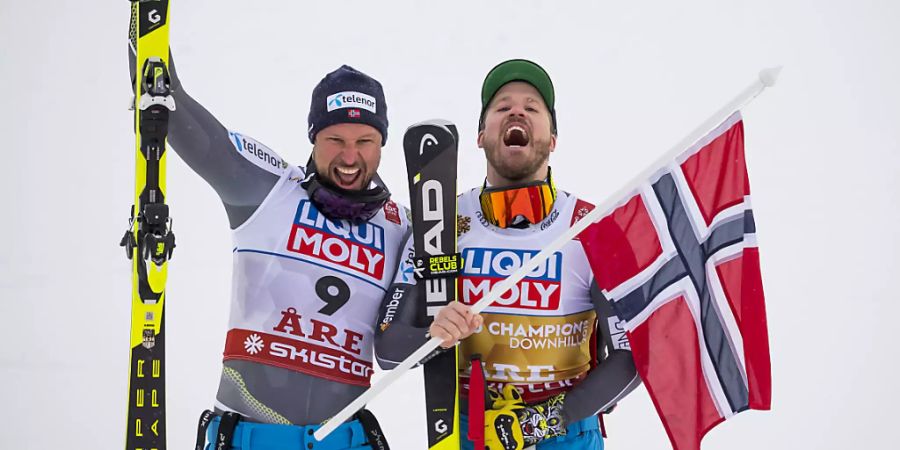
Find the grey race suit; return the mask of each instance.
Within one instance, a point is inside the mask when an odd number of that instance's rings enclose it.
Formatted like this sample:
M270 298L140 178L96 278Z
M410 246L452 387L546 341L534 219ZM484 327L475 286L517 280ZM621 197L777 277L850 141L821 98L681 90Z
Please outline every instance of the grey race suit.
M275 154L251 139L245 139L257 147L243 153L236 147L244 137L228 131L213 115L188 94L178 77L173 62L170 66L172 81L172 92L177 109L170 114L168 141L170 146L189 167L209 183L219 196L225 208L231 229L236 230L249 221L257 221L253 216L271 193L288 184L295 184L302 171L297 168L283 168L282 172L294 171L294 177L265 169L274 159L275 165L286 164ZM365 385L340 382L310 373L237 358L227 358L227 351L216 399L216 411L234 410L252 421L272 423L317 424L332 416L366 389ZM396 225L389 223L384 228L386 239L383 243L389 247L388 240L402 244L409 232L406 215L401 209L390 215L399 218ZM391 280L399 248L384 248L386 259L381 281L367 280L370 285L380 284L381 294ZM323 324L318 331L320 341L344 342L328 334L333 331ZM287 308L279 309L274 302L269 330ZM369 322L374 328L377 312L373 312L371 316L360 318L360 323ZM297 264L297 270L315 271L317 266ZM371 344L362 350L352 342L348 346L355 351L371 352ZM354 280L353 270L347 270L348 276L337 273L337 278ZM130 53L130 68L134 75L134 56ZM235 319L235 311L243 308L232 305L232 323ZM312 294L311 299L322 307L321 299ZM254 257L236 252L236 258ZM298 290L314 291L313 287L305 290L298 285ZM310 337L310 329L305 328L306 337ZM379 216L383 222L385 215L383 211ZM235 272L235 277L246 275Z

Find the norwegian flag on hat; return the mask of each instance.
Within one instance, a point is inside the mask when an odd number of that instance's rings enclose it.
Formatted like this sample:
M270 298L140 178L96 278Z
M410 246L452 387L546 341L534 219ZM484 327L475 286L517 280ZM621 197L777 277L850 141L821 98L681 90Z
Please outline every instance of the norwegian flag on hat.
M353 118L360 118L361 114L359 110L357 109L349 109L348 112L348 117Z
M598 284L625 324L637 369L651 397L675 450L698 450L703 436L719 423L746 409L770 410L771 400L771 376L765 307L743 144L743 122L736 112L722 124L651 177L607 215L579 235Z

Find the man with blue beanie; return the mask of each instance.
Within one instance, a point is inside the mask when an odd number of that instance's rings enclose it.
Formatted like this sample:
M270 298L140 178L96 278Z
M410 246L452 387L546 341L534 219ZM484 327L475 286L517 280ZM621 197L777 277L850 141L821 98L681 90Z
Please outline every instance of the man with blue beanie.
M373 344L376 319L389 285L394 281L402 246L412 230L405 209L390 200L390 192L377 174L382 148L387 140L388 123L386 99L380 82L346 64L327 74L313 90L308 117L308 137L314 148L305 167L292 166L274 151L251 137L227 128L185 91L171 62L171 88L176 107L169 115L168 142L182 160L213 187L224 205L232 232L233 274L229 321L225 338L222 369L213 411L205 411L201 417L197 448L257 450L330 450L388 448L374 416L364 409L321 442L312 437L318 427L368 388L373 371ZM463 328L474 329L476 319L460 322L461 314L444 314L442 320L464 324ZM132 39L130 66L134 78L134 43ZM206 324L197 324L194 333L204 333Z

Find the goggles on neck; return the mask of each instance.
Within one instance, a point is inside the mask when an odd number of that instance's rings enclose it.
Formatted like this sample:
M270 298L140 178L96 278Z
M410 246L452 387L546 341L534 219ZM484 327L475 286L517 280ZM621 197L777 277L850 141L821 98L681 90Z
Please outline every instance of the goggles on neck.
M479 197L482 211L486 220L490 223L501 228L527 223L538 224L547 217L552 210L556 195L556 190L548 169L548 175L546 180L527 183L523 185L498 188L487 186L486 182Z

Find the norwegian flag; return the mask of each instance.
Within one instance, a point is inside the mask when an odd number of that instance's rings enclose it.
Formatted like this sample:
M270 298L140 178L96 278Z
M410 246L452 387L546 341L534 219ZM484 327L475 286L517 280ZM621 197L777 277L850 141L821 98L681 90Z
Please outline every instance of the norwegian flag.
M738 112L651 177L601 219L579 234L598 284L625 324L637 369L649 392L675 450L698 450L703 436L717 424L746 409L769 410L771 401L771 377L765 308L743 142L743 123Z

